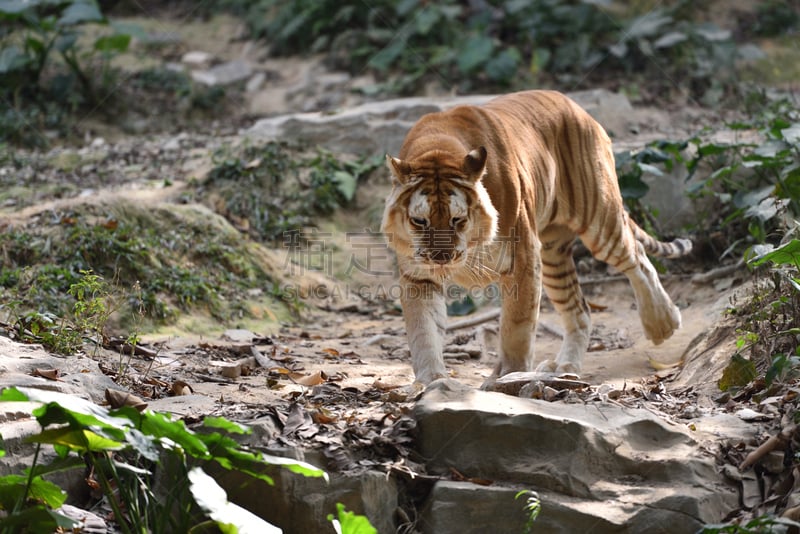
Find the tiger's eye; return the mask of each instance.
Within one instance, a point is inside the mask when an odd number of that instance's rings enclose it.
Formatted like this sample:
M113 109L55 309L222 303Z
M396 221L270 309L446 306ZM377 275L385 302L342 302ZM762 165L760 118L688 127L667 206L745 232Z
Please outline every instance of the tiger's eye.
M428 223L427 219L418 217L411 217L410 220L413 225L419 227L427 227Z
M466 219L462 217L453 217L450 222L450 226L454 228L457 226L461 225Z

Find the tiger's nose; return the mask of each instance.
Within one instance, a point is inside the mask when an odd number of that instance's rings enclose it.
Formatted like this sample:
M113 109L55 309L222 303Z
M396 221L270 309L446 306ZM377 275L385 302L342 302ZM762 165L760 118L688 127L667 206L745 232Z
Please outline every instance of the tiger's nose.
M437 264L445 264L450 262L454 260L456 256L455 251L445 250L434 250L429 252L428 259Z

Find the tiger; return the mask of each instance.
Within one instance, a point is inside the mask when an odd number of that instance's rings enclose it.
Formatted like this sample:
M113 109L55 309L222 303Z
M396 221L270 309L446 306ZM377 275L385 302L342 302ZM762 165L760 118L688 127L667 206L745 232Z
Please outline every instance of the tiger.
M674 259L691 253L692 241L683 238L661 243L640 228L626 211L619 188L611 140L602 126L574 101L558 91L532 90L499 96L480 106L464 105L422 116L409 130L396 157L386 154L392 188L386 199L381 229L396 257L400 296L415 382L425 385L448 376L443 357L443 340L447 322L445 289L453 284L469 288L484 287L494 283L502 297L499 330L499 360L491 375L496 378L518 370L579 375L591 330L590 308L582 295L572 252L578 237L595 258L623 272L631 284L645 336L658 346L681 326L680 311L667 294L647 254ZM534 366L535 330L539 314L542 287L563 323L563 340L557 355Z

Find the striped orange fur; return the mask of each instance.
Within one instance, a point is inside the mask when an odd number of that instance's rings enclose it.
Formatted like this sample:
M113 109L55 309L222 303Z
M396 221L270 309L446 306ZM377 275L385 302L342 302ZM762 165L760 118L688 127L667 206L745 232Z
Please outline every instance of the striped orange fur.
M409 131L397 158L386 157L395 184L386 204L382 227L397 255L402 290L401 297L416 380L425 383L446 376L441 341L446 320L443 287L450 283L471 287L498 282L503 299L500 329L500 360L495 375L534 369L533 343L542 287L561 316L566 335L557 357L540 362L538 370L579 373L588 342L591 323L588 308L581 293L572 256L572 244L578 236L597 259L606 262L626 274L632 284L646 336L658 345L680 327L680 313L665 292L646 253L675 258L691 252L691 241L680 239L669 243L659 242L640 229L625 211L617 182L611 142L603 128L572 100L555 91L527 91L499 97L482 106L463 106L425 116Z

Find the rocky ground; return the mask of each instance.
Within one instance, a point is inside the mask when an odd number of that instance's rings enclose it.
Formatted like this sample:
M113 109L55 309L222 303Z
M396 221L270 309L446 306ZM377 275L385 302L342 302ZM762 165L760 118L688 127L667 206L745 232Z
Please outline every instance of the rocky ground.
M697 272L697 262L672 261L662 280L683 313L683 328L664 344L652 347L643 337L628 283L586 257L580 260L585 293L593 309L593 333L582 376L561 378L528 375L496 386L499 392L479 391L495 363L496 303L487 298L474 325L452 317L445 356L452 376L466 388L439 387L424 393L413 388L402 316L392 295L391 257L374 242L369 271L348 268L364 260L365 229L375 229L388 182L379 171L358 189L355 209L321 220L320 229L328 235L331 269L306 269L308 257L290 257L284 248L265 253L282 284L310 296L298 319L290 320L280 305L260 307L249 319L222 325L201 314L184 317L173 328L145 335L135 351L121 343L63 357L0 335L0 384L51 389L87 397L99 403L139 402L193 422L205 415L221 415L256 428L251 444L309 460L336 474L330 486L285 475L274 488L240 491L231 474L218 474L233 499L290 532L323 532L335 501L368 515L381 532L521 532L526 518L514 494L521 489L537 489L544 504L536 531L605 532L692 532L735 511L759 506L770 494L758 489L765 479L787 480L778 452L758 474L737 468L755 444L781 427L783 396L753 400L722 395L716 384L733 351L736 337L724 313L734 289L745 281L746 273L735 269L710 276ZM447 95L364 104L350 90L370 81L327 71L316 61L287 65L255 60L246 48L227 69L210 67L210 57L184 56L197 81L246 84L248 112L267 117L233 131L137 137L89 136L83 145L29 156L42 164L23 168L33 185L5 195L0 220L2 228L52 224L67 210L86 204L110 209L132 203L169 211L198 199L186 194L211 168L213 151L222 146L271 140L301 141L342 154L378 154L396 151L405 131L423 113L458 102ZM717 124L721 117L688 107L678 111L634 108L622 95L592 91L572 95L613 133L617 147L639 147L657 137L678 138L700 119ZM3 469L12 469L30 459L22 439L32 431L30 414L7 409L0 430L11 454ZM557 318L546 303L536 341L539 357L556 353L560 338ZM654 190L652 202L660 200L664 227L678 228L688 206ZM108 390L134 395L120 399Z

